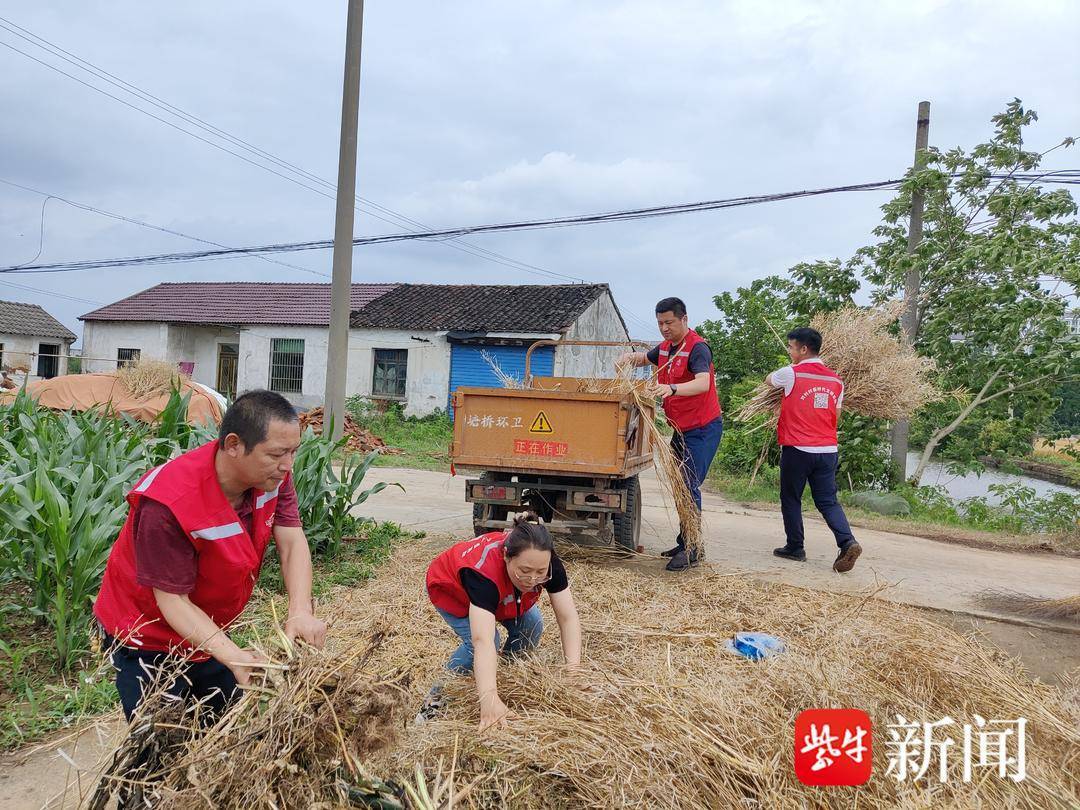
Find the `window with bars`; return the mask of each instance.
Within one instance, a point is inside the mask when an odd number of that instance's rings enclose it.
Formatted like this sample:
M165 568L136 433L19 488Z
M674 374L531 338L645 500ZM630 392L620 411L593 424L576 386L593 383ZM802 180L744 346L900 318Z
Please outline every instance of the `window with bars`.
M402 400L406 399L406 387L408 351L404 349L374 349L374 364L372 390L372 397Z
M141 349L135 348L118 348L117 353L117 368L120 369L138 363L141 355Z
M281 338L271 340L270 371L270 377L269 386L270 390L282 393L302 393L302 388L304 357L304 339L288 338Z

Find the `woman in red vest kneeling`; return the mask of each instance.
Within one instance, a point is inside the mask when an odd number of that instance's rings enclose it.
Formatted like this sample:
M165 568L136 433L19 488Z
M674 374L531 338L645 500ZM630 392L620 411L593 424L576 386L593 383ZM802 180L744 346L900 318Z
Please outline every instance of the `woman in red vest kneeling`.
M480 704L480 729L502 724L512 715L498 694L496 682L497 648L500 642L497 624L502 624L508 634L501 653L511 656L536 647L544 625L537 604L542 592L547 590L559 628L566 665L578 667L581 653L581 627L563 563L555 553L550 533L533 511L516 514L511 530L491 532L456 544L437 556L427 570L426 584L429 598L442 618L462 641L447 663L448 670L462 674L474 672ZM435 686L420 716L431 717L439 704L440 688Z

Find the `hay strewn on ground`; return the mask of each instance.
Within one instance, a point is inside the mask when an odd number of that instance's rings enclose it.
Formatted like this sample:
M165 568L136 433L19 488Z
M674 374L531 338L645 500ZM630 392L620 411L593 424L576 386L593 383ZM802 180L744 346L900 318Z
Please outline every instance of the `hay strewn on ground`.
M894 303L879 308L863 309L852 307L815 316L810 325L822 334L821 362L837 372L844 382L843 410L878 418L905 419L925 405L943 397L931 380L935 366L932 360L919 355L888 331L899 315L899 305ZM779 412L782 389L761 383L736 415L745 421L763 413L775 424Z
M572 676L563 669L556 625L547 610L545 639L531 660L500 664L500 693L519 718L509 729L480 736L474 686L469 678L451 677L446 690L453 699L444 717L422 726L404 725L434 681L444 679L443 662L457 643L423 594L423 571L437 548L425 544L400 549L369 586L341 594L329 610L332 638L321 672L337 669L349 683L370 682L405 669L410 675L408 707L395 717L398 739L366 759L366 769L382 778L413 779L417 762L429 774L453 775L457 807L566 808L912 807L937 808L1075 807L1080 801L1080 704L1057 689L1028 679L1014 662L892 603L758 583L703 567L681 577L658 577L605 565L572 562L569 572L585 630L585 670ZM204 807L222 797L244 796L249 807L296 807L294 796L343 807L335 782L346 752L317 704L295 707L269 695L265 703L245 709L252 725L233 724L229 747L217 736L195 744L167 778L183 785L187 763L200 762L197 781L175 795L175 806ZM976 767L974 782L963 784L957 754L947 783L899 781L887 775L886 725L899 713L915 721L1027 718L1027 779L1018 784ZM865 787L814 789L798 784L793 772L793 722L800 709L823 707L863 708L874 721L874 775ZM756 663L725 652L721 643L737 631L768 631L787 641L787 654ZM324 730L325 748L313 756L299 716ZM374 635L387 635L359 669L352 664ZM309 700L319 689L293 690L289 699ZM960 752L962 731L956 728L954 754ZM281 734L280 728L297 728L296 737Z

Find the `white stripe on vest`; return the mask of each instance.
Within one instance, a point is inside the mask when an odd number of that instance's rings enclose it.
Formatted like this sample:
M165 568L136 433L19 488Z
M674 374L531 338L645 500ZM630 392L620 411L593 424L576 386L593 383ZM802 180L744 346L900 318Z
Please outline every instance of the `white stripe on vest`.
M796 371L796 377L835 382L842 383L840 378L832 376L814 374Z
M149 472L138 486L133 490L136 492L143 492L147 490L161 471L166 465L162 464Z
M224 539L243 533L243 530L239 522L232 523L209 527L192 532L192 537L212 541Z
M495 548L501 545L503 541L499 540L488 545L484 548L478 561L473 567L479 570L482 567L490 551Z
M280 488L280 483L273 491L264 492L257 497L255 504L255 508L258 509L262 508L268 501L278 496Z

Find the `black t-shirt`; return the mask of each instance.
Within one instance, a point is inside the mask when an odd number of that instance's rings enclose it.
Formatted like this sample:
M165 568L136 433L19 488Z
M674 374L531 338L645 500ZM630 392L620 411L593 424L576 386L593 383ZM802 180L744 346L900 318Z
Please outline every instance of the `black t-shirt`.
M697 343L691 350L688 359L688 369L692 374L696 374L709 371L712 365L712 357L710 347L705 343ZM647 360L654 365L659 365L660 351L659 345L646 352Z
M495 614L499 604L499 593L497 584L473 568L462 568L459 575L461 582L467 593L471 604ZM568 588L568 580L565 568L559 557L553 553L550 565L550 579L540 586L550 594L561 592Z

